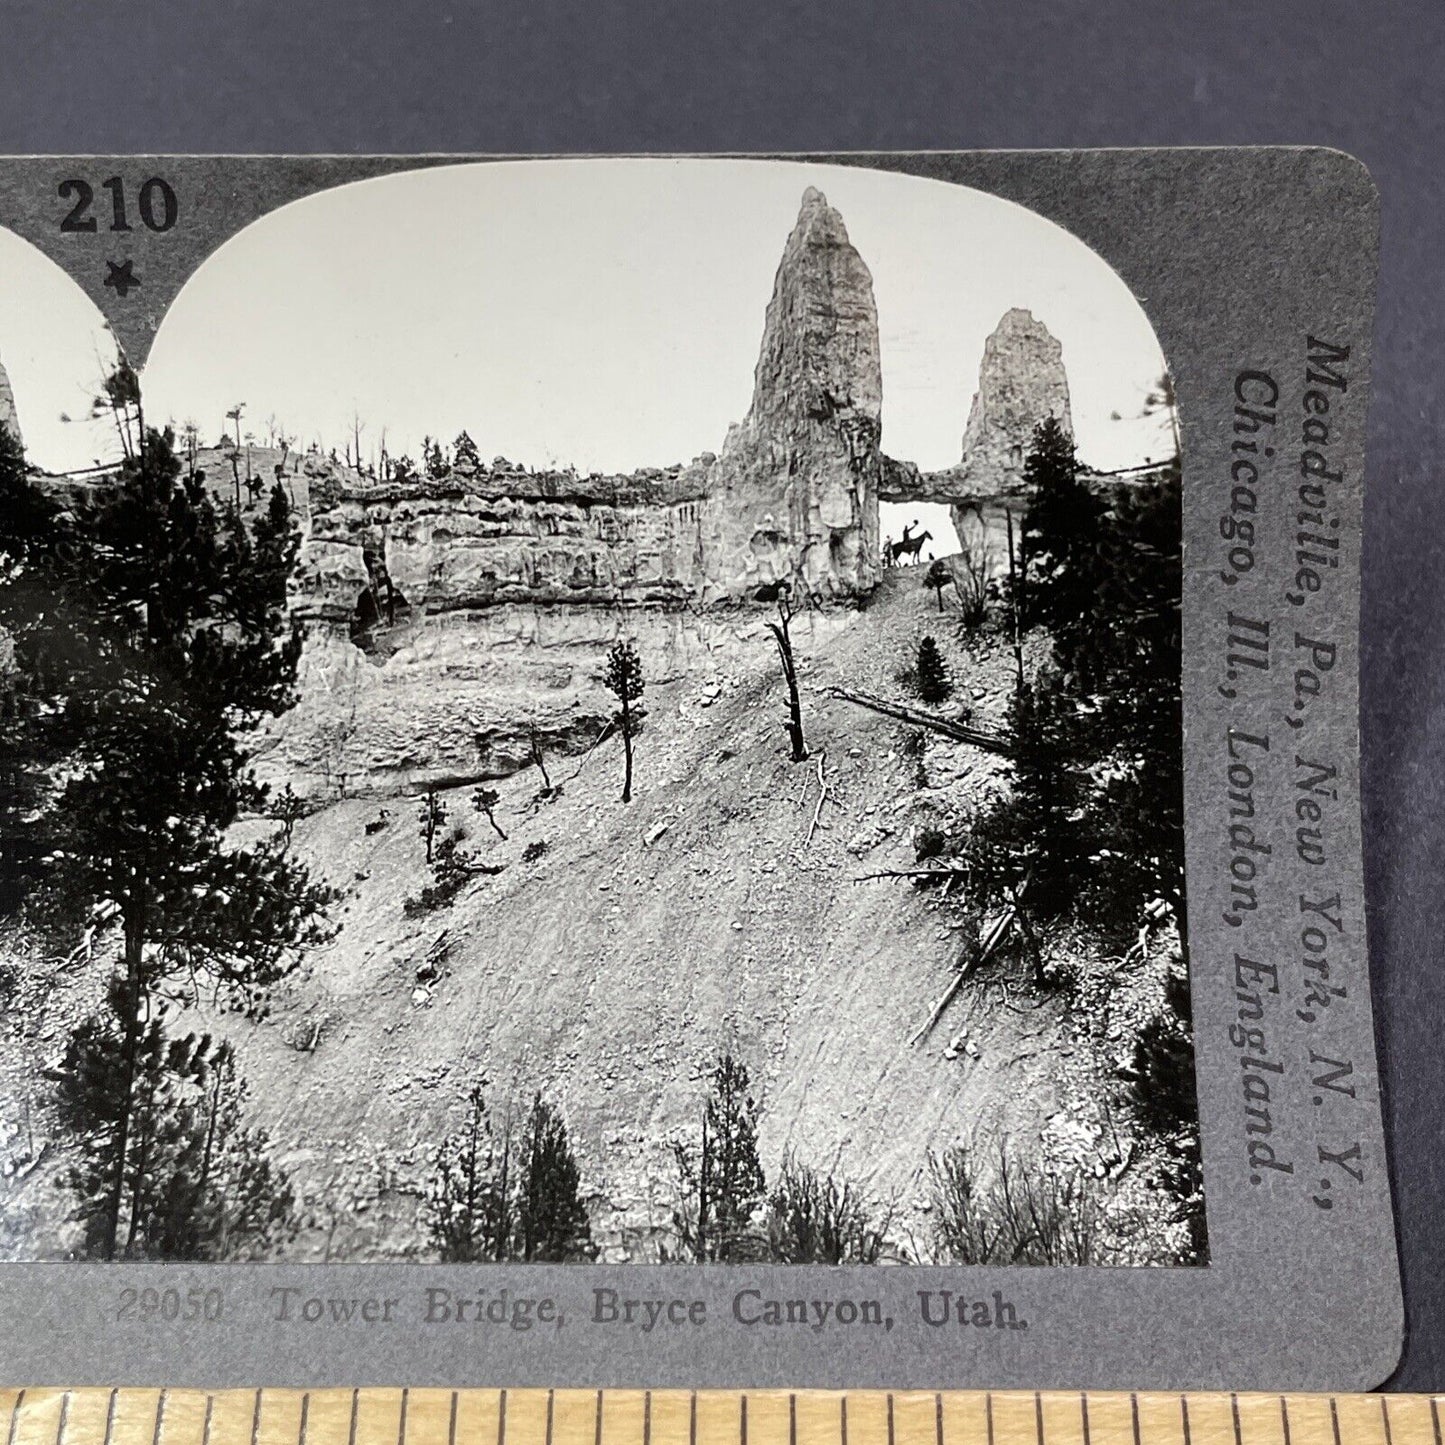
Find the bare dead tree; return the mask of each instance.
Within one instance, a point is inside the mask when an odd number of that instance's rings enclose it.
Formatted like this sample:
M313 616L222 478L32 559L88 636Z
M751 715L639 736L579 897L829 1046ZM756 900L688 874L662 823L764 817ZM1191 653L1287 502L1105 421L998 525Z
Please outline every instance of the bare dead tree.
M809 756L803 728L800 697L796 666L790 635L790 623L795 614L791 601L791 586L785 579L758 589L755 595L758 601L775 601L778 609L778 622L768 620L767 625L775 640L784 677L789 693L789 719L784 725L790 741L792 762L806 761Z

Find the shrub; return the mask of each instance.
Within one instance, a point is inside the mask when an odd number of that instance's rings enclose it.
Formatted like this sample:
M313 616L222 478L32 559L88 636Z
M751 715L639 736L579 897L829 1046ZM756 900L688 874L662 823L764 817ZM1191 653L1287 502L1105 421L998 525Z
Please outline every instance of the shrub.
M937 705L945 701L952 693L952 684L945 664L936 642L932 636L925 636L919 641L913 675L918 696L926 703Z
M877 1226L871 1221L875 1206L854 1182L820 1174L787 1154L777 1183L769 1196L767 1230L772 1260L788 1264L877 1264L882 1254L889 1215Z
M1023 1165L1010 1159L1001 1147L992 1177L984 1180L973 1157L961 1146L931 1160L935 1245L940 1262L970 1265L1085 1265L1102 1263L1103 1208L1095 1184L1079 1172L1051 1171L1041 1164Z

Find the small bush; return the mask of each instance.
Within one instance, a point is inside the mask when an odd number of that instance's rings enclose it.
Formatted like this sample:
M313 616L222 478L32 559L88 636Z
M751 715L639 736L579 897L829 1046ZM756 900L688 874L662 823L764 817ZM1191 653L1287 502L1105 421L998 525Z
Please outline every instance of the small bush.
M533 863L538 861L550 852L550 844L545 840L536 840L527 845L521 856L523 863Z
M939 1262L969 1265L1086 1265L1103 1263L1103 1206L1095 1184L1080 1173L1049 1171L1041 1165L1020 1165L1001 1150L991 1178L985 1179L966 1149L957 1146L931 1161L935 1244Z
M821 1175L789 1154L784 1158L779 1179L768 1199L767 1233L772 1260L788 1264L877 1264L882 1254L890 1213L877 1224L873 1223L874 1206L865 1193L850 1181Z

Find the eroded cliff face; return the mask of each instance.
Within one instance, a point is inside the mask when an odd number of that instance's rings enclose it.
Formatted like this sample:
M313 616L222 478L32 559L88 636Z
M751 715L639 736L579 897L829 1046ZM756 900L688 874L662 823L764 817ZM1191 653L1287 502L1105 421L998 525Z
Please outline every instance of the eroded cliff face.
M780 263L767 310L751 408L741 423L731 428L720 455L708 470L702 532L705 601L787 578L797 592L833 599L866 596L878 582L878 479L885 463L879 448L882 392L877 315L870 272L849 239L841 216L818 190L809 187Z
M622 638L636 643L649 681L675 679L709 653L688 604L700 584L698 472L684 467L613 478L530 472L499 460L487 469L457 469L445 478L381 484L335 464L308 459L297 476L308 492L309 523L299 562L293 610L308 628L295 708L268 730L258 764L263 775L314 798L392 792L507 775L531 762L533 740L550 753L575 753L592 745L612 718L615 702L601 684L607 649Z

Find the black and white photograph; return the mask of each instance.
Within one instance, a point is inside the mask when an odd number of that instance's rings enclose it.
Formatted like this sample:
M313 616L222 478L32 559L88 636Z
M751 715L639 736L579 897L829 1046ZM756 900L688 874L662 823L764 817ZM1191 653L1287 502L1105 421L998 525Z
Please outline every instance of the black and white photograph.
M273 210L222 244L188 278L134 368L79 285L34 246L0 229L0 1260L1201 1267L1208 1262L1186 919L1181 637L1181 434L1170 367L1141 301L1102 256L1051 219L981 189L858 166L763 160L611 159L452 164L342 184Z

